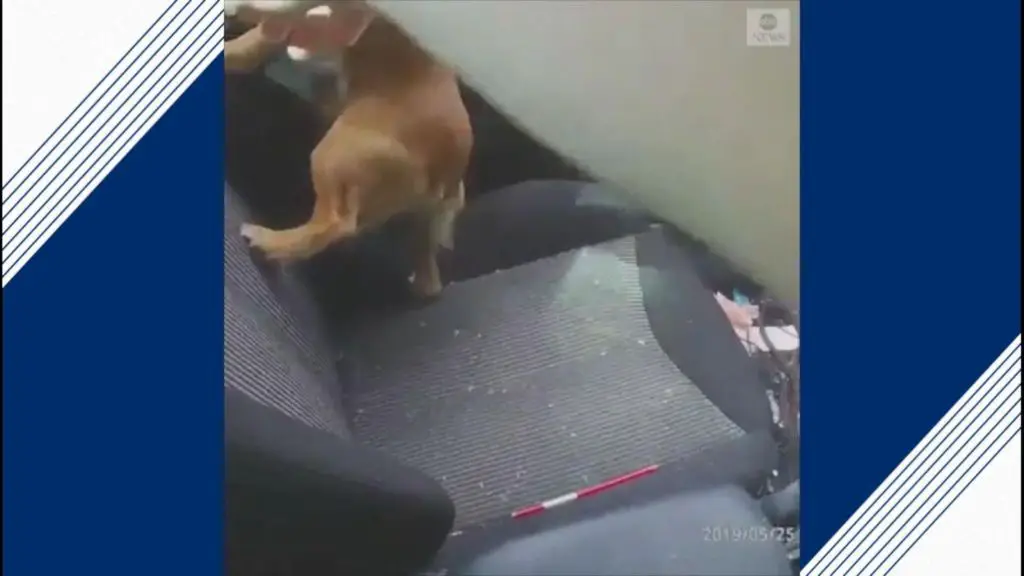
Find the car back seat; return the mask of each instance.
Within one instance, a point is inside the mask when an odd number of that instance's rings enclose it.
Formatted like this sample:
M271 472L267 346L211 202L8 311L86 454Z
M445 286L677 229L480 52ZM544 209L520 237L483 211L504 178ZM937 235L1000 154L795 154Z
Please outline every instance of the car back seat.
M650 230L651 220L630 208L602 203L607 191L584 183L528 183L476 198L459 221L454 258L445 264L450 278L464 283L436 304L417 310L402 299L404 271L384 237L327 253L303 266L266 265L248 251L236 233L243 219L278 227L305 217L310 198L307 157L317 138L312 115L298 100L250 78L228 87L227 179L239 188L225 187L225 347L228 569L230 573L401 573L422 565L440 548L455 521L448 468L459 465L458 444L430 455L402 442L431 439L411 435L413 419L353 418L359 408L374 407L375 390L410 401L419 393L423 411L442 400L441 420L423 430L440 431L460 413L444 403L445 378L435 376L432 385L418 388L408 364L381 362L388 379L365 372L387 341L410 336L410 328L428 320L435 327L471 312L492 298L572 295L544 290L545 266L571 264L587 251L558 254L591 243L620 240L612 247L590 252L595 265L635 274L634 282L620 286L640 298L630 310L645 315L626 325L612 323L599 327L653 330L651 342L667 359L661 379L674 370L688 383L688 398L705 407L694 415L718 422L710 428L683 422L703 440L662 434L656 452L679 452L672 442L686 443L682 460L663 462L659 473L637 485L639 489L615 493L509 528L510 519L493 515L525 501L475 507L459 524L463 537L448 540L441 558L473 555L531 526L576 522L610 508L626 506L695 488L725 484L754 486L770 472L776 461L768 404L753 367L716 304L694 273L685 248L666 230ZM462 507L477 497L467 491L474 467L482 474L503 474L486 462L487 447L476 446L471 469L461 471L456 494ZM549 468L547 489L534 484L518 498L566 486L578 487L602 478L569 478ZM486 275L519 264L521 292L507 292ZM612 410L652 400L626 397L603 405ZM397 361L416 355L416 341L394 351ZM453 378L469 377L459 364L439 365ZM520 434L508 420L491 438ZM345 349L354 362L334 363L343 345L363 342ZM441 355L459 350L433 338ZM588 301L602 307L615 299L606 294ZM625 420L600 433L624 433ZM408 465L413 460L433 473L428 475ZM535 442L568 442L554 438L537 438ZM622 266L600 255L615 254ZM565 454L568 444L546 455ZM502 454L501 444L489 448L496 455Z

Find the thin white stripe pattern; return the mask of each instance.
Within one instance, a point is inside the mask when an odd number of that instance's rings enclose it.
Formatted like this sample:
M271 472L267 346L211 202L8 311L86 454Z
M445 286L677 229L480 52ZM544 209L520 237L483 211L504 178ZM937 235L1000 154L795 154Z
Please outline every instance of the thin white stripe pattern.
M1021 338L1019 334L974 384L837 533L811 560L800 573L804 576L842 575L847 576L887 574L998 455L1021 431Z
M3 185L3 283L4 287L137 143L223 50L223 6L221 0L173 0L168 7L19 169Z

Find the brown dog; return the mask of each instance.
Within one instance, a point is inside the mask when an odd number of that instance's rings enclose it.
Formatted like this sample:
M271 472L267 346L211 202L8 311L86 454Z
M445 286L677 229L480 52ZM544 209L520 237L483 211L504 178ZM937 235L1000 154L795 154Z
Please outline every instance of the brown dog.
M418 295L435 296L442 288L436 257L441 245L451 246L451 228L455 216L464 204L463 176L468 164L472 143L471 125L459 91L454 71L438 62L393 22L378 14L367 11L368 18L348 46L337 55L343 62L346 97L343 109L311 156L311 170L316 199L312 216L307 223L289 230L272 230L251 224L243 225L242 233L250 243L276 261L308 258L335 242L376 226L400 213L413 212L416 229L412 247L415 265L413 286ZM253 41L252 45L262 47L267 43ZM371 10L363 4L359 10Z

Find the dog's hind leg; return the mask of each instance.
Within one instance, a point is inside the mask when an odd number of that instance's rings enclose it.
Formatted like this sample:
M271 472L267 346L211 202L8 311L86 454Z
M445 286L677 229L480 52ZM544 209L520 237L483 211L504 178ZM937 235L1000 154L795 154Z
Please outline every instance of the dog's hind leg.
M454 250L454 230L456 218L465 205L465 194L464 185L461 181L455 186L451 186L446 189L442 200L434 209L431 217L430 242L449 250Z
M433 297L440 293L443 287L438 260L440 247L452 249L454 244L454 229L455 219L464 206L464 188L460 181L457 185L447 187L442 193L441 199L429 208L415 214L415 228L411 236L411 249L414 268L412 286L415 293L422 297Z
M357 227L359 193L357 188L353 186L346 187L342 194L330 193L321 186L314 174L314 185L317 189L316 202L311 220L301 226L284 230L274 230L251 224L244 224L241 229L242 236L248 240L250 245L264 252L269 259L285 261L309 258L344 237L354 235Z
M443 287L440 271L437 261L439 250L438 245L432 241L432 227L433 223L430 212L425 211L413 214L413 223L414 229L409 237L409 246L413 268L413 274L411 282L413 291L419 297L428 298L438 295Z

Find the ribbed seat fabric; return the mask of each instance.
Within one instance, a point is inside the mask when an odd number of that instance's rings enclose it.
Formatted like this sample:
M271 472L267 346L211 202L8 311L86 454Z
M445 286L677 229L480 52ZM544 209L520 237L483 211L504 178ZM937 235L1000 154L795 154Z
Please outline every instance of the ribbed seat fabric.
M273 407L306 424L346 438L349 434L341 407L336 367L322 331L317 328L318 316L307 291L298 278L284 268L269 266L259 269L238 231L246 213L239 199L226 187L225 192L225 226L224 249L225 277L224 308L225 386L233 387L263 404Z
M545 516L559 522L634 503L639 494L674 493L691 486L758 483L776 463L770 409L755 370L709 291L703 286L683 246L634 209L592 200L601 187L577 182L529 182L473 198L458 223L455 252L443 264L450 283L438 301L413 307L406 300L401 255L386 238L326 254L302 266L266 264L248 250L237 231L247 219L280 228L308 218L312 196L308 180L308 155L318 136L311 114L287 95L250 76L228 84L227 178L241 188L225 187L225 364L228 530L232 543L227 564L231 573L370 573L379 566L408 567L430 560L455 522L465 536L450 541L441 558L474 553L474 539L489 543L515 532L501 527L513 508L564 493L647 464L661 464L663 469L633 490L614 491ZM476 171L497 158L477 159ZM254 565L276 569L252 572Z

